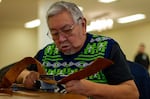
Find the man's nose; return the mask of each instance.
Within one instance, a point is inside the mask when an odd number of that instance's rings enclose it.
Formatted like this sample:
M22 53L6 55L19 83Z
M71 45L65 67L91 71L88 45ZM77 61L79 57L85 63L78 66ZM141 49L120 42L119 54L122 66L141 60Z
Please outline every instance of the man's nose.
M64 33L60 32L59 35L59 41L63 42L64 41L67 39Z

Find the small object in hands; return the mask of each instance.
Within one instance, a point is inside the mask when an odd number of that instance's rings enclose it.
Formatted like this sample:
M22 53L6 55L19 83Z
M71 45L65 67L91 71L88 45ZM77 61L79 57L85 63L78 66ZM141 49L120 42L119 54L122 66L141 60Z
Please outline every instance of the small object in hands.
M36 80L34 84L34 88L43 90L49 92L54 92L54 88L55 90L57 86L56 87L57 82L54 80L54 76L52 75L40 75L40 80Z
M34 89L35 88L48 92L54 92L54 91L57 87L57 85L56 84L52 84L45 82L42 80L36 80L34 85Z

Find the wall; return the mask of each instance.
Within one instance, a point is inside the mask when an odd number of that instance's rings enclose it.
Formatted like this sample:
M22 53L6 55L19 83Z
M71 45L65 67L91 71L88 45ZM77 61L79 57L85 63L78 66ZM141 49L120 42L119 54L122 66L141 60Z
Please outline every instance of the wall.
M106 31L99 34L107 36L114 38L116 40L117 40L125 54L127 58L127 59L132 60L134 59L134 55L136 54L138 47L141 42L145 43L146 47L146 51L150 56L150 32L149 34L150 30L150 23L144 23L140 24L124 28L121 28L116 30Z
M44 47L48 44L53 42L52 38L47 36L47 34L49 30L47 24L46 17L46 13L49 7L52 3L53 2L55 1L47 0L41 0L39 1L38 10L38 17L40 18L41 22L41 24L38 29L38 49L40 49Z
M8 64L23 58L23 57L30 56L34 56L37 51L38 50L42 48L48 43L52 42L46 35L46 34L48 30L45 18L45 15L46 11L52 2L54 2L55 1L47 0L39 0L38 11L38 15L41 20L41 24L39 28L33 29L27 29L15 27L1 27L0 25L0 47L1 45L0 52L0 68ZM99 33L102 35L109 36L115 39L120 45L125 54L129 60L133 60L135 54L137 50L139 43L141 42L145 43L146 47L146 51L150 56L150 40L149 42L150 35L149 30L150 32L150 23L144 23L140 24L115 30L103 31L105 32Z
M37 51L37 29L28 29L16 27L12 27L6 26L8 27L2 27L1 25L0 30L0 47L1 45L0 50L0 68L9 64L17 61L25 57L30 56L34 56Z

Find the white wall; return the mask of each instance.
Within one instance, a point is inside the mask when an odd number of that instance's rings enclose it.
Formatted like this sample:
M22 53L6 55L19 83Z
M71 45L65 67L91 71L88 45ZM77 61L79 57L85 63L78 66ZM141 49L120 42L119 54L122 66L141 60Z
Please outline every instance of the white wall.
M37 51L37 29L28 29L16 27L10 27L6 26L8 27L0 27L0 68L14 62L19 61L19 60L24 58L25 57L29 56L33 57Z
M144 23L128 27L115 30L108 31L101 33L100 34L111 37L118 41L118 42L123 50L127 58L127 59L132 60L134 59L134 56L136 53L139 45L142 41L146 46L146 51L150 56L150 22L148 23Z
M0 27L0 47L1 45L0 52L0 69L3 65L4 66L15 61L17 61L27 56L34 56L37 51L42 48L49 43L53 42L46 36L48 29L45 18L46 12L51 3L55 1L47 0L40 0L39 5L38 15L41 21L41 24L39 28L37 29L27 29L16 27ZM150 40L149 42L150 36L150 32L149 34L150 28L150 22L148 23L144 23L133 26L128 27L115 30L106 31L98 34L112 37L113 38L119 43L125 54L129 60L133 60L135 54L137 50L139 43L143 42L146 46L146 51L150 56Z
M44 47L48 44L53 42L51 38L50 38L46 35L49 30L47 24L46 17L46 13L49 7L52 3L52 1L48 0L41 0L39 1L38 10L38 15L41 21L41 24L38 29L38 49L40 49Z

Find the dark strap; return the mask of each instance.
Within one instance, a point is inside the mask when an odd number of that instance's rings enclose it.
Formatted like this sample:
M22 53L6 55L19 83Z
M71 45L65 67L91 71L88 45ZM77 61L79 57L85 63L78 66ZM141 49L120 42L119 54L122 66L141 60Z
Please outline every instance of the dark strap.
M68 76L64 78L57 82L60 84L64 84L68 82L68 81L75 80L79 80L87 77L94 74L107 67L113 64L114 63L110 60L105 58L99 58L97 59L91 64L83 69Z
M2 90L10 88L13 83L14 83L21 72L26 68L27 68L27 66L34 64L38 65L37 66L38 72L41 74L46 74L40 62L38 62L35 58L29 57L27 57L23 59L13 65L7 72L7 74L6 72L2 79L0 83L0 87L1 91L0 92L4 92Z
M69 75L70 76L65 77L60 80L56 82L55 80L52 80L48 78L46 79L41 79L45 82L51 84L64 84L68 82L69 81L74 80L78 80L83 79L100 71L103 69L108 67L114 63L110 60L105 58L99 58L97 59L91 64L79 71Z

